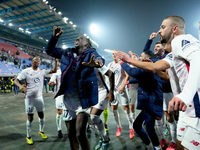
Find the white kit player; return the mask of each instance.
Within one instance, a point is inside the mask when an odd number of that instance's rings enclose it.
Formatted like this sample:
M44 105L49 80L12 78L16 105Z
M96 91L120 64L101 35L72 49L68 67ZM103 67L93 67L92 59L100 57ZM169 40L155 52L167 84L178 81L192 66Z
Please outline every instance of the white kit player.
M20 74L14 81L15 85L17 85L22 93L25 93L25 110L28 116L28 119L26 123L27 137L27 143L29 144L33 144L33 141L31 137L31 129L33 118L35 107L38 114L39 120L39 129L38 133L42 136L43 139L47 139L47 137L44 133L44 126L45 120L43 111L45 110L44 105L43 96L42 96L44 76L49 74L51 73L55 73L57 69L57 60L55 61L55 65L53 69L51 70L47 70L39 69L38 66L39 68L41 62L39 57L34 57L32 61L32 67L30 68L24 69ZM26 87L23 87L19 82L19 80L25 80L26 82Z
M100 149L105 150L107 150L110 144L110 140L107 134L103 123L100 117L101 113L105 110L109 101L113 101L114 100L114 96L113 92L114 88L114 74L109 68L104 65L102 68L95 68L95 72L97 77L98 87L98 91L99 95L98 100L98 104L95 104L97 105L91 107L90 116L91 119L94 124L95 125L96 125L100 135L100 140L98 144L95 148L96 150ZM106 81L108 78L109 80L110 85L106 85L107 82ZM108 87L110 87L109 89L108 91Z
M175 96L169 103L168 113L172 108L175 110L186 111L184 119L186 124L186 128L184 128L185 132L181 143L185 149L200 150L200 125L199 121L200 115L199 89L200 81L200 69L198 65L200 62L199 55L200 57L200 46L199 41L190 35L185 35L185 22L183 18L179 16L169 16L163 20L161 27L159 31L161 42L166 43L171 43L173 55L173 63L177 76L179 80L179 84L181 88L181 93ZM153 65L149 65L145 67L146 63L140 64L136 62L132 62L130 63L139 67L145 68L154 72L165 69L170 68L169 63L167 63L161 66L159 65L162 60L157 62ZM121 52L118 53L118 57L123 60L128 59L127 54Z
M129 100L130 112L133 123L135 120L135 104L137 100L138 92L138 81L130 76L129 76L130 78L128 82L129 86L128 92ZM130 58L134 60L138 61L139 57L137 54L133 53L130 50L129 52ZM131 67L136 67L132 65L131 65ZM132 138L134 137L129 137Z
M120 100L123 107L125 113L129 124L130 134L129 136L132 137L134 136L133 126L131 117L130 116L129 104L128 99L128 95L126 86L126 82L128 78L128 77L125 73L125 72L121 67L120 62L118 58L115 54L119 51L115 50L114 50L112 54L113 59L114 61L108 64L108 68L115 74L115 85L114 92L115 100L112 101L111 104L115 120L117 124L117 130L116 135L118 138L121 134L122 126L119 118L118 107Z
M64 104L63 103L63 95L60 96L59 96L55 99L55 103L57 111L56 118L56 122L58 133L58 137L61 138L63 137L61 123L63 111ZM58 92L60 86L61 78L61 69L58 69L56 73L52 74L52 76L49 82L49 85L56 85L56 91ZM60 62L59 65L60 67Z

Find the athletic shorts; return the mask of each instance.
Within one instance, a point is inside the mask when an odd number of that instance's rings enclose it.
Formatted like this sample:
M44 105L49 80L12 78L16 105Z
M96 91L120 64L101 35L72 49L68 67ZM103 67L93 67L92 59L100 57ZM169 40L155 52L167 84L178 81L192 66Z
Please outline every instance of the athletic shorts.
M134 105L136 103L138 94L138 83L134 84L129 84L128 94L129 98L129 103L130 105Z
M168 111L168 107L169 103L173 97L173 95L170 91L170 93L163 93L163 111Z
M186 129L187 127L187 129L181 143L184 147L190 150L200 150L200 118L194 118L186 116L185 117L185 121L187 124Z
M58 96L55 100L56 109L63 109L63 100L64 96L62 95L60 96Z
M98 97L98 104L97 104L91 107L93 107L101 110L105 110L105 109L107 106L109 100L104 98L108 95L106 94L108 94L106 89L102 90L97 93L99 94Z
M25 99L25 112L28 114L34 114L34 111L36 107L37 112L43 112L45 110L44 105L43 97L41 95L40 97L34 98Z
M83 112L89 115L87 112L87 110L90 108L84 109L83 109L80 103L77 99L78 98L74 98L74 101L73 98L69 100L70 99L65 98L65 95L64 98L63 102L65 107L66 107L65 110L63 108L64 113L66 109L65 119L67 119L64 121L69 121L73 119L75 119L78 114Z
M127 88L125 88L123 93L120 94L117 90L114 90L114 98L115 98L111 103L111 105L116 105L120 102L118 101L121 101L121 103L124 107L125 106L129 105L128 98L129 100L128 95Z
M186 126L185 117L185 113L181 111L179 111L179 117L177 125L177 140L182 141L187 129Z

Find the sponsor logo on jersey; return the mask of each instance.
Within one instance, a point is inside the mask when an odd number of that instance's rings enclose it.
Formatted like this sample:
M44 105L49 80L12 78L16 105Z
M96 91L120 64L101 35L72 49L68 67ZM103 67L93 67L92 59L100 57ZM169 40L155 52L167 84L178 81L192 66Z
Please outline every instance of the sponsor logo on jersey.
M41 80L38 78L37 78L33 80L35 81L33 82L37 83Z
M191 143L196 146L198 146L200 143L194 140L193 140L189 143Z

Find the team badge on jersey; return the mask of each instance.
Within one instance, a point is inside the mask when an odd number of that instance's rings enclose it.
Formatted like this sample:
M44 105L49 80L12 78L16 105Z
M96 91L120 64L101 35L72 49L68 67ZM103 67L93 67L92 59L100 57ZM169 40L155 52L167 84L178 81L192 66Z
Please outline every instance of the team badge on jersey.
M120 71L116 70L115 69L114 74L118 74L119 72Z
M37 78L33 80L35 81L33 82L37 83L41 80L38 78Z

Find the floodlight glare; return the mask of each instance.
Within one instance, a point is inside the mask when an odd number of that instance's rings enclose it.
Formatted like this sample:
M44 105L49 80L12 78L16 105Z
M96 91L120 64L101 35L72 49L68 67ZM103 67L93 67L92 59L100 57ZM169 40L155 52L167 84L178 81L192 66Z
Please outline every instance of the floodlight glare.
M68 46L64 45L63 44L62 49L66 49L67 47Z
M90 27L90 32L95 35L96 34L99 32L98 26L96 24L92 24Z

